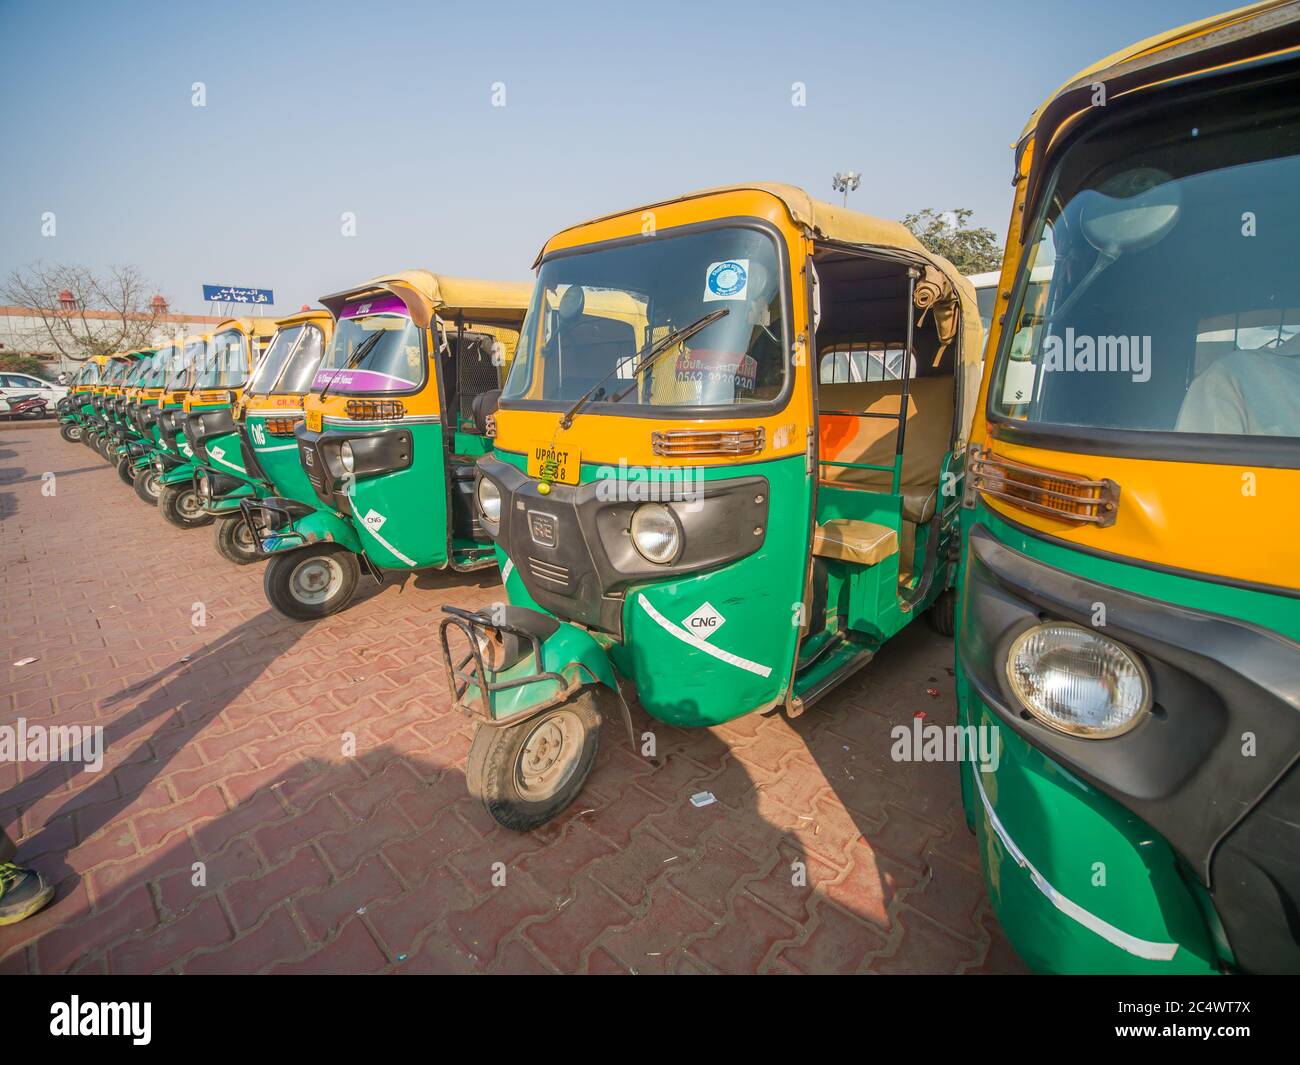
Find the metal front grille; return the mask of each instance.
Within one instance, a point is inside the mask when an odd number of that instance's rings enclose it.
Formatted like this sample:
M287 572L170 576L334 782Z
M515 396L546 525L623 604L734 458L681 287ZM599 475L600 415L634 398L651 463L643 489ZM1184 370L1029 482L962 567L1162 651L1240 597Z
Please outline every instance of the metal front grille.
M987 496L1004 501L1022 509L1068 521L1104 527L1114 524L1119 506L1120 486L1110 479L1093 480L1054 470L1032 467L995 455L987 449L972 448L970 475L973 489Z
M570 573L567 567L557 564L542 561L530 556L529 561L531 573L538 579L567 588L570 583Z

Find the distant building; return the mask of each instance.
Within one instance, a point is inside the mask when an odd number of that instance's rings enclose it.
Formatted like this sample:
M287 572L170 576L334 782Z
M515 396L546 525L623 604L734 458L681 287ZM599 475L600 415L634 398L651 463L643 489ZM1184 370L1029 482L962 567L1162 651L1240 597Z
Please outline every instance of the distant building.
M0 305L0 353L33 356L44 362L51 377L65 370L74 370L80 366L80 361L61 357L52 345L40 312L22 307ZM209 332L230 315L191 315L172 312L163 297L155 296L152 303L158 314L155 340L160 342L170 336ZM76 315L90 323L104 321L106 333L119 317L116 312L96 310L75 310ZM73 311L73 305L60 310Z

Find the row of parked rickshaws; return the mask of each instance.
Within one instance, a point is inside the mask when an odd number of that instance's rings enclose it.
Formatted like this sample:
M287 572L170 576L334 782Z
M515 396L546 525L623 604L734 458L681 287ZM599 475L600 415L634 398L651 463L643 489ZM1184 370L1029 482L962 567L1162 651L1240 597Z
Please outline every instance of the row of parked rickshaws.
M478 721L466 778L497 822L524 831L553 818L578 795L594 761L602 716L632 736L625 689L654 717L677 726L712 726L754 711L799 715L868 663L884 642L922 614L956 640L959 741L997 757L959 758L962 796L995 911L1020 954L1042 971L1296 971L1300 962L1300 263L1299 15L1294 4L1265 3L1147 40L1078 75L1036 111L1017 146L1011 232L986 349L970 284L900 225L820 202L787 185L719 187L591 220L556 233L538 255L533 286L411 271L379 277L279 321L231 319L209 334L88 362L62 414L65 437L97 449L148 504L179 527L214 526L217 552L234 562L264 561L266 597L284 615L308 622L344 609L360 580L411 570L500 568L505 602L487 610L446 608L438 633L455 704Z

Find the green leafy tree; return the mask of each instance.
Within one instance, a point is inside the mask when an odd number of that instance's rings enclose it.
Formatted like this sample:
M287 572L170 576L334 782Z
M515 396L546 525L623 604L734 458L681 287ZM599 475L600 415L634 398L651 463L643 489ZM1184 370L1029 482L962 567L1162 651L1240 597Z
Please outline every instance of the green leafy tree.
M977 274L999 269L1002 262L1002 249L993 230L968 225L974 211L962 208L946 211L939 211L929 208L907 215L901 221L927 249L946 258L964 274Z
M48 365L36 357L9 353L0 353L0 372L23 373L48 379L49 371Z

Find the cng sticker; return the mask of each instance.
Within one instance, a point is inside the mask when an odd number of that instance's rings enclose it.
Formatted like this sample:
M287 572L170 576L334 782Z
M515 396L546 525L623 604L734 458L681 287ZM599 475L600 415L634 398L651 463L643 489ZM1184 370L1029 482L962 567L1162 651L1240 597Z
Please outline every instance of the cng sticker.
M687 631L703 640L709 640L727 620L706 601L693 613L683 620L683 624Z
M363 516L362 520L364 524L371 532L376 533L381 529L388 519L373 509L371 509Z
M209 448L209 453L215 460L220 461L223 459L225 454L224 449L217 447Z
M261 424L253 424L250 428L250 434L255 445L262 446L266 443L265 431Z

